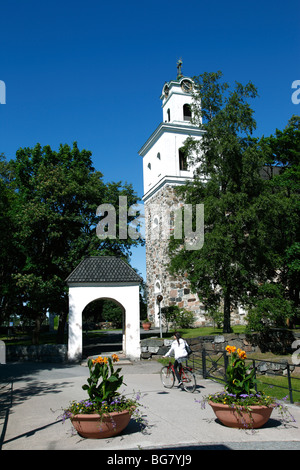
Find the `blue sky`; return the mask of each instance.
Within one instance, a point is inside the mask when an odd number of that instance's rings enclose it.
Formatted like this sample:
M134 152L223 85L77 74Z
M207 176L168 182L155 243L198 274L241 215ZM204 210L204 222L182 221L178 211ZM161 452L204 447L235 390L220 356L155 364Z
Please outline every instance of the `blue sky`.
M37 142L57 149L60 143L78 142L78 146L92 151L95 168L103 173L105 181L125 181L132 183L139 196L143 195L142 161L137 152L162 120L161 102L159 98L164 82L176 78L176 62L180 57L183 61L183 75L190 76L221 70L226 81L247 83L250 79L257 87L260 97L253 102L257 123L256 135L271 135L276 128L283 129L292 114L300 114L300 106L291 103L292 81L300 79L299 60L299 21L300 5L298 0L280 1L203 1L199 0L145 1L129 0L106 2L100 0L72 1L8 0L0 5L0 79L6 83L6 105L0 105L0 153L11 159L19 147L34 146ZM138 249L133 253L132 264L145 277L145 249Z

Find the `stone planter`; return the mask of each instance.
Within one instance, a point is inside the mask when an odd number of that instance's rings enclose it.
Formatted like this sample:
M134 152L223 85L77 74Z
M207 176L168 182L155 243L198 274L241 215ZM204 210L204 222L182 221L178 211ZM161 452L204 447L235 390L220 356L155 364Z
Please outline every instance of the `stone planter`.
M143 329L146 331L150 330L151 326L151 322L144 322L143 324L142 322Z
M250 413L248 410L243 409L239 410L226 404L218 403L214 403L209 400L209 404L212 408L216 416L222 424L229 427L238 428L252 428L256 429L262 427L269 419L273 410L273 407L264 406L260 405L254 406L254 405L249 407L251 411Z
M100 417L99 414L78 414L71 418L71 422L78 433L83 437L93 439L99 439L111 437L115 436L121 433L126 427L129 423L131 417L132 411L125 410L118 412L112 412L107 414Z

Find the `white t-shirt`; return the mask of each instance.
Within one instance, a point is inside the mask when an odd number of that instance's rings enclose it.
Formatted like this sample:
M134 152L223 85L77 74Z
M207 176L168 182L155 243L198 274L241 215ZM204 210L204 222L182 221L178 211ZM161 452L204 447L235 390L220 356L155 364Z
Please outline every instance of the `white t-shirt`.
M175 359L182 358L184 358L188 356L185 346L185 339L184 341L181 337L179 340L179 345L177 339L173 341L173 342L170 349L165 355L166 356L170 356L173 351L174 353Z

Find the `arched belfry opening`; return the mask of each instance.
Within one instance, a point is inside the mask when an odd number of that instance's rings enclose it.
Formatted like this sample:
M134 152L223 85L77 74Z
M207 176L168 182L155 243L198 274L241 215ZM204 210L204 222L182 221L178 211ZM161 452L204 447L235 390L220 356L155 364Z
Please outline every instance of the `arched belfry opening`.
M104 256L102 257L90 257L83 259L66 280L69 287L69 326L68 349L68 357L70 361L76 361L81 359L82 355L82 324L83 312L90 308L91 304L100 299L113 301L122 308L123 320L123 340L122 344L123 352L127 357L133 360L140 360L140 319L139 296L139 287L142 279L126 262L119 258L115 257Z
M190 121L192 120L192 116L191 105L189 104L184 104L183 109L183 120L186 121Z

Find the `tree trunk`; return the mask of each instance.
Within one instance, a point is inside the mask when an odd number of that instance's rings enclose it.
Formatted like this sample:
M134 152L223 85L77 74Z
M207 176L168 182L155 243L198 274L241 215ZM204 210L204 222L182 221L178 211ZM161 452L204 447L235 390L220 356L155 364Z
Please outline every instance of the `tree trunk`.
M67 321L69 310L69 303L68 296L64 296L63 301L59 314L59 320L57 333L56 340L56 344L64 344L64 338L65 326Z
M32 344L34 345L38 345L39 343L40 332L41 324L41 318L39 317L38 316L35 320L35 326L33 331L32 340Z
M230 320L230 312L231 308L230 295L230 289L228 288L225 293L224 298L224 318L223 329L223 333L231 333L232 331Z
M64 344L64 334L67 317L68 313L66 312L62 312L59 316L59 320L57 333L56 342L58 344Z

